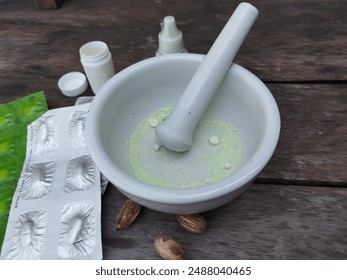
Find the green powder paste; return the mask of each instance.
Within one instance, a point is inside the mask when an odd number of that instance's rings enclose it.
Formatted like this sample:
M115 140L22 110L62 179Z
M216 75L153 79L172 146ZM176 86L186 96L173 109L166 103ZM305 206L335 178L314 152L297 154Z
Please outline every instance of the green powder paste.
M166 107L158 110L146 118L139 122L132 135L127 143L129 147L129 161L132 166L134 174L140 181L150 184L165 187L192 187L216 182L232 174L236 168L241 159L242 149L242 142L239 132L231 124L215 118L206 113L200 121L193 135L193 146L189 151L182 153L177 153L170 150L163 146L158 150L153 123L164 120L170 113L172 107ZM212 136L218 136L219 142L217 145L212 145L208 142Z

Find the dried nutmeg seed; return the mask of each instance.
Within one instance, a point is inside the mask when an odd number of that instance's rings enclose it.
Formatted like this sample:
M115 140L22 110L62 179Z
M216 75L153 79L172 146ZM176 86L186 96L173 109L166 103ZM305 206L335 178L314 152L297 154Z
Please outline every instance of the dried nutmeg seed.
M157 252L162 259L167 260L182 260L186 259L186 255L184 251L183 246L178 242L172 238L168 236L159 236L155 238L154 242L154 246Z
M182 228L192 233L202 233L206 231L207 229L207 224L204 218L199 214L178 214L177 216L177 220L178 220Z
M116 228L117 230L121 230L126 228L131 224L133 223L140 213L141 209L140 205L134 201L130 199L127 199L123 204L121 207L117 217L117 224Z

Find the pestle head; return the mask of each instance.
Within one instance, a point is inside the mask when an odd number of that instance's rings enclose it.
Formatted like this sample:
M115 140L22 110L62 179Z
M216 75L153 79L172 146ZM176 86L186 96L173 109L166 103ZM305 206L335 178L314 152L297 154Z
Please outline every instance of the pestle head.
M193 132L197 122L191 120L192 116L188 116L180 111L178 115L176 111L172 111L168 118L167 118L156 127L155 131L157 139L160 145L163 145L168 148L176 152L183 152L188 151L191 147L193 142L192 137Z
M159 140L160 138L160 145L163 145L171 150L175 151L176 152L183 152L187 151L191 148L192 144L192 137L188 135L179 135L172 130L164 124L163 125L159 125L156 130L156 135Z

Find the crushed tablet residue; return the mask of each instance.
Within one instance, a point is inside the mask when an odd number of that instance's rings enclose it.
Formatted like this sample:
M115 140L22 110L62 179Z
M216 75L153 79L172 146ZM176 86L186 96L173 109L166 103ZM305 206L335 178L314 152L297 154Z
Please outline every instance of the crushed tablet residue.
M242 141L238 130L230 124L208 113L205 113L195 130L193 137L193 144L190 150L182 153L178 153L158 144L155 134L155 127L169 115L172 107L164 107L154 112L144 119L140 121L127 142L129 148L128 153L129 161L132 167L134 176L140 181L157 186L168 187L191 187L209 184L216 182L231 175L237 167L241 159L242 151Z

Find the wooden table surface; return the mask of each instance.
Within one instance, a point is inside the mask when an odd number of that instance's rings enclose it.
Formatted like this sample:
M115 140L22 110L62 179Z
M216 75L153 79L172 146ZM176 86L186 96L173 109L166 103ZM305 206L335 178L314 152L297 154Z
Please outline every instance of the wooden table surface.
M104 259L159 259L153 247L153 239L160 234L170 235L182 243L190 259L347 259L347 16L347 0L268 0L264 1L252 1L261 13L237 56L235 61L255 74L269 87L279 106L282 124L278 146L271 160L252 186L242 195L226 205L203 214L208 224L208 231L199 235L189 233L180 228L175 216L144 209L137 221L126 230L115 231L116 219L119 208L125 198L110 183L103 197L102 215L103 247ZM83 70L79 60L78 50L81 45L92 40L102 40L109 45L117 72L138 61L153 56L157 48L157 37L162 19L168 15L173 15L184 35L184 41L189 52L206 54L237 5L239 1L211 0L138 0L66 0L58 10L37 10L32 0L0 0L0 102L4 103L40 90L45 90L47 102L50 109L73 105L76 99L63 96L57 88L57 79L66 72ZM94 95L89 88L85 95Z

